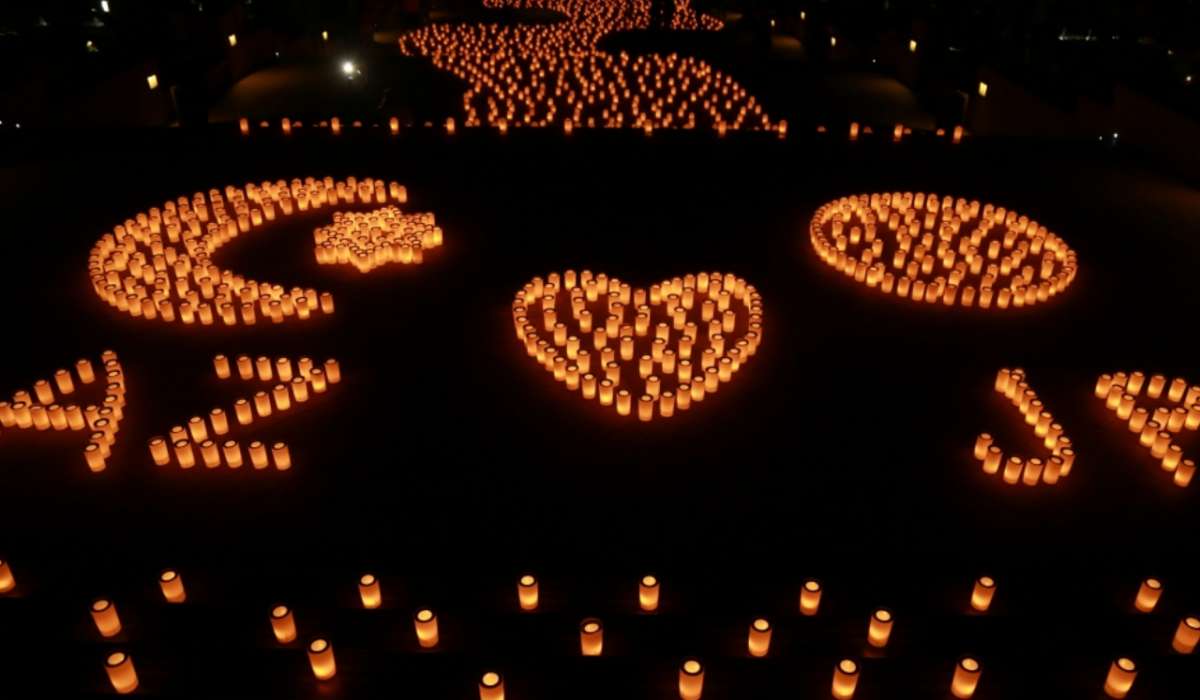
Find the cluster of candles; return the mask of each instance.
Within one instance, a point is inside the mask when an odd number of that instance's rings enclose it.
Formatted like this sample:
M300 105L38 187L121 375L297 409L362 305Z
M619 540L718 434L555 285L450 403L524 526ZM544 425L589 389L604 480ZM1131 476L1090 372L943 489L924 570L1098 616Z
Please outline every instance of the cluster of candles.
M101 374L97 372L91 361L82 358L75 363L74 373L64 368L54 372L53 380L39 379L33 383L32 391L20 390L14 392L12 401L0 401L0 427L11 429L34 429L38 431L88 431L90 440L83 451L85 462L92 473L105 470L115 442L126 403L126 383L124 371L114 351L106 350L101 355ZM85 404L82 408L76 403L66 403L79 387L99 382L105 385L104 395L98 404Z
M991 204L923 193L895 192L845 197L825 204L815 214L810 225L810 244L827 264L871 288L917 302L988 309L1030 306L1047 301L1069 287L1077 272L1076 253L1061 238L1030 218Z
M1138 435L1139 443L1148 450L1153 458L1160 461L1162 469L1172 474L1175 485L1185 487L1190 484L1197 468L1193 459L1183 457L1182 447L1175 441L1183 431L1195 431L1200 425L1200 385L1190 385L1182 377L1169 380L1163 375L1146 376L1142 371L1102 374L1095 385L1095 396L1105 401L1106 407L1127 423L1129 432ZM1149 400L1164 404L1151 408L1138 404L1138 398L1144 395Z
M337 666L333 643L326 637L316 635L305 646L312 673L318 681L327 681L337 676ZM973 698L979 684L983 666L976 657L964 656L957 661L948 688L955 698ZM121 694L133 692L139 685L131 657L123 651L114 651L106 658L105 667L114 689ZM300 637L296 611L284 604L275 604L266 615L272 635L279 645L291 645ZM887 648L896 624L896 616L888 608L878 608L869 615L865 637L868 648L879 650ZM697 658L686 658L678 668L678 689L681 700L701 700L706 666ZM1134 661L1120 656L1111 665L1103 687L1108 696L1121 699L1130 691L1138 670ZM831 684L832 696L843 700L855 697L861 667L855 659L843 658L834 665ZM425 606L414 611L412 618L414 638L421 649L436 649L440 643L438 617L435 611ZM115 605L109 598L93 600L89 613L101 638L108 640L120 634L123 628ZM749 622L746 640L747 655L758 658L769 656L774 624L768 619L759 616ZM604 623L599 619L587 616L579 624L579 651L582 656L602 656L604 647ZM1200 641L1200 618L1188 615L1179 622L1170 644L1177 654L1192 655ZM516 602L519 610L530 613L540 609L540 586L537 577L527 573L516 581ZM644 614L658 611L662 595L662 584L656 576L646 575L637 582L638 609ZM1147 615L1155 610L1165 590L1161 581L1151 578L1142 581L1134 599L1134 610ZM159 588L167 604L184 604L188 599L181 573L169 568L159 574ZM369 572L358 579L357 588L363 609L380 609L384 604L384 591L379 578ZM996 591L996 581L986 576L976 579L970 592L969 607L977 614L988 612ZM802 584L799 595L799 613L805 617L818 616L823 589L820 582L811 578ZM478 687L480 700L496 700L504 697L503 675L491 669L480 676ZM15 590L16 581L8 564L0 560L0 595Z
M671 417L720 390L756 352L762 339L762 298L754 287L732 273L706 272L668 279L643 290L601 273L567 271L533 279L517 292L512 303L513 330L528 354L571 391L578 391L586 400L596 400L603 406L613 406L620 416L637 415L642 422Z
M1001 472L1003 482L1011 485L1019 483L1032 486L1042 483L1053 485L1070 474L1076 456L1072 442L1028 383L1024 370L1004 368L998 371L994 386L995 391L1005 396L1021 412L1025 423L1033 428L1034 434L1050 452L1048 459L1032 458L1027 460L1015 455L1009 456L1006 462L1003 453L989 433L981 433L975 441L974 458L981 462L984 472L993 475Z
M578 128L635 128L651 133L656 129L709 127L723 134L728 130L761 129L786 133L786 123L772 123L755 99L739 84L704 61L674 54L631 57L623 52L616 56L599 50L598 43L608 33L650 27L650 0L491 0L490 5L535 7L560 12L568 19L558 24L508 26L495 24L455 25L437 23L399 37L401 53L429 57L437 68L451 72L469 85L463 99L466 126L490 125L505 133L510 127L547 127L560 124L567 134ZM675 29L717 29L721 23L693 12L689 0L676 0Z
M313 395L326 393L328 387L341 381L340 364L332 358L317 366L310 358L302 357L294 362L287 357L271 358L264 356L253 359L245 355L238 356L233 363L226 355L216 355L213 362L216 376L221 379L229 379L235 371L241 380L276 383L270 391L260 390L250 399L238 398L233 405L233 416L239 426L248 426L277 412L286 412L295 405L307 402ZM218 444L218 439L229 434L232 426L228 414L220 407L214 407L206 417L193 416L183 425L172 426L167 438L157 436L150 439L147 447L155 465L164 466L173 462L183 469L190 469L200 462L210 469L223 466L234 469L242 467L247 457L253 469L260 470L272 466L282 472L292 467L291 455L286 442L275 442L270 447L257 440L249 443L245 452L236 440L226 439Z
M309 178L219 188L184 196L135 215L101 237L92 248L87 265L94 292L112 306L134 317L189 324L254 325L260 317L273 323L307 319L316 313L333 314L334 302L331 293L256 281L217 266L211 259L216 250L240 236L277 219L324 208L404 201L406 193L398 183L372 179Z
M334 212L332 225L316 228L314 232L316 261L321 264L351 264L361 272L366 273L388 263L417 264L423 262L424 251L440 246L443 241L443 230L436 225L434 215L428 212L405 214L393 205L367 212Z

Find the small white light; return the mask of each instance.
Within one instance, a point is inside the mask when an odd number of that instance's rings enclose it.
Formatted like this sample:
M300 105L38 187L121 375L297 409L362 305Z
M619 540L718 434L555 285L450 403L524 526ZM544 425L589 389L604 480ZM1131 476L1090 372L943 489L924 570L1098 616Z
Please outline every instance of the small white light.
M1119 138L1119 133L1117 132L1113 132L1112 137L1115 141L1116 140Z
M349 76L354 74L355 70L355 66L353 62L349 61L345 61L342 65L342 69L343 73Z
M1188 75L1186 76L1185 77L1185 83L1189 84L1193 82L1193 77L1192 75Z
M105 13L109 13L110 9L109 4L107 0L101 0L100 5L101 10Z
M328 40L328 31L323 30L321 34L323 40L326 41Z

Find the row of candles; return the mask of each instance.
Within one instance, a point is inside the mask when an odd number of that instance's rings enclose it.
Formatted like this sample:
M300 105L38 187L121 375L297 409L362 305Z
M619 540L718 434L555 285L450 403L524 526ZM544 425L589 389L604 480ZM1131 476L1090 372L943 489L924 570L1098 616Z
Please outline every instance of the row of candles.
M419 264L423 262L424 251L439 247L443 242L443 230L436 224L434 214L429 212L406 214L393 205L367 212L334 212L332 224L314 229L315 256L319 264L350 264L364 274L389 263L408 264Z
M92 248L87 264L94 292L112 306L134 317L193 325L254 325L260 317L273 323L309 319L313 314L333 314L334 302L331 293L256 281L215 265L211 256L222 246L270 222L312 210L345 206L407 202L407 191L396 182L350 177L343 180L307 178L209 190L171 201L135 215L101 237Z
M568 389L626 416L636 413L641 422L670 417L700 402L726 384L757 351L762 338L762 298L754 287L732 273L706 272L668 279L647 289L634 287L606 274L571 270L533 279L516 294L511 306L514 333L529 355ZM739 321L738 305L746 320Z
M1025 423L1033 428L1034 434L1051 453L1047 459L1036 458L1024 459L1014 454L1005 461L1003 453L989 433L979 434L974 446L974 458L982 463L983 471L988 474L1002 473L1003 482L1010 485L1021 483L1033 487L1041 483L1052 485L1069 475L1074 464L1076 455L1072 442L1029 384L1022 368L998 370L994 385L995 391L1005 396L1021 413Z
M238 426L249 426L259 419L292 409L295 405L307 402L311 396L325 393L329 387L341 381L340 363L331 357L318 367L310 358L302 357L294 362L285 356L274 359L264 356L252 359L247 355L240 355L232 363L226 355L217 354L212 362L218 379L229 379L235 371L241 380L268 382L277 381L271 392L257 391L252 400L240 398L233 403L233 413ZM206 417L192 416L185 425L172 426L167 437L155 436L148 441L150 456L156 465L165 466L174 461L181 469L189 469L197 465L197 447L200 460L206 468L228 467L234 469L242 467L245 461L240 443L226 438L219 447L215 439L229 434L232 427L227 413L221 407L214 407ZM290 450L285 442L275 442L269 447L257 440L249 443L246 453L253 468L260 470L272 466L282 472L292 467Z
M773 124L753 97L732 79L703 61L673 54L631 57L625 53L614 55L598 50L598 41L611 32L645 28L650 24L649 0L543 0L530 2L498 1L494 5L535 7L561 12L568 20L552 25L431 25L399 37L402 54L428 56L438 68L449 71L469 85L463 98L466 126L491 125L504 132L511 126L543 127L561 123L566 134L577 128L638 128L650 133L659 128L694 128L707 125L723 134L728 129L767 129L786 134L786 124ZM698 19L687 1L681 0L676 13L675 28L717 28L719 23Z
M1154 459L1159 460L1162 469L1173 475L1173 482L1180 487L1189 486L1197 468L1193 459L1184 457L1182 448L1175 440L1182 431L1194 431L1200 428L1200 385L1190 385L1182 378L1168 379L1165 375L1157 374L1149 376L1139 370L1127 373L1101 374L1095 386L1094 393L1121 420L1126 422L1129 432L1138 435L1139 444L1146 448ZM1164 405L1151 408L1138 404L1141 396L1150 401L1157 401Z
M819 207L810 224L810 243L824 262L866 286L918 302L985 309L1029 306L1046 302L1070 286L1077 272L1077 255L1064 240L1037 222L1004 207L924 193L896 192L844 197Z
M101 354L102 371L99 375L89 359L79 359L74 366L74 373L65 368L55 371L53 380L39 379L33 383L33 391L19 390L14 393L11 401L0 401L0 426L7 428L62 431L89 432L89 440L83 451L85 462L92 473L104 471L116 440L126 404L126 381L123 368L115 352L108 349ZM104 396L98 404L86 404L82 408L76 403L66 403L79 387L100 382L104 383Z
M326 637L315 637L306 647L313 676L322 681L332 679L338 673L333 645ZM975 693L983 667L973 656L959 659L949 687L956 698L971 698ZM115 691L128 694L137 688L137 677L130 656L118 650L107 657L106 668ZM272 635L280 645L295 643L299 635L295 611L280 603L269 610L268 620ZM1103 688L1110 697L1121 698L1130 690L1137 673L1136 663L1122 656L1113 662ZM123 629L115 604L106 597L92 602L90 613L98 633L105 639L115 638ZM887 648L897 618L888 608L878 608L869 616L866 643L875 650ZM703 691L704 665L695 658L685 660L679 668L679 693L684 700L699 700ZM429 608L419 608L413 615L414 634L420 648L435 649L440 641L437 613ZM836 698L853 698L858 683L859 665L854 659L843 659L835 665L831 690ZM774 627L768 618L759 617L750 621L746 640L747 653L754 658L768 656ZM588 616L579 625L580 653L585 656L601 656L604 644L604 628L602 620ZM1192 654L1200 642L1200 617L1188 616L1181 620L1170 643L1175 653ZM540 604L540 585L536 576L526 573L516 581L516 602L522 612L538 611ZM650 574L638 580L637 593L638 607L644 614L658 611L662 594L661 580ZM1133 605L1139 613L1152 614L1162 597L1164 588L1160 579L1148 578L1139 585ZM357 588L363 609L381 609L385 597L379 577L369 573L359 577ZM183 605L188 599L182 576L171 568L159 575L159 588L166 603ZM996 593L996 580L983 575L974 582L969 599L970 608L977 613L987 613ZM817 579L805 580L799 592L799 612L808 618L819 613L823 588ZM480 700L503 698L503 682L501 674L491 670L480 677ZM10 566L0 560L0 593L9 593L17 586Z

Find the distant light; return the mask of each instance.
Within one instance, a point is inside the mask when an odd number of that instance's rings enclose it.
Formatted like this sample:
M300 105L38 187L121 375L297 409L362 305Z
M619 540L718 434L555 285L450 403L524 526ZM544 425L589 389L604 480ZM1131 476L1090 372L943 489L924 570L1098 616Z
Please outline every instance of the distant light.
M87 51L92 53L97 52L97 48L92 40L87 40L86 47Z
M800 12L800 17L801 21L806 21L806 14L805 10Z
M275 50L274 55L277 58L281 57L280 56L280 52Z
M235 47L237 44L237 38L236 34L229 34L228 37L228 42L231 47Z
M776 25L776 21L775 19L771 19L770 21L770 25L773 29Z
M323 42L328 40L328 31L323 30L321 34Z
M1119 139L1119 132L1113 132L1112 137L1114 141L1118 139Z
M159 82L156 74L152 74L147 77L147 81L148 85L151 90L155 90L158 86Z
M1193 77L1192 75L1188 75L1186 76L1185 77L1185 83L1190 84L1193 82Z
M836 36L831 36L830 39L830 43L831 47L836 47L837 43L837 39Z
M989 87L986 82L980 81L978 85L978 95L982 98L986 98L988 93Z
M916 39L910 39L909 44L909 49L910 53L916 53L918 45Z
M351 61L347 60L348 61L343 62L341 68L343 73L348 76L352 76L356 73L356 68L355 64Z
M100 5L101 10L105 13L110 13L110 8L109 4L107 0L101 0Z

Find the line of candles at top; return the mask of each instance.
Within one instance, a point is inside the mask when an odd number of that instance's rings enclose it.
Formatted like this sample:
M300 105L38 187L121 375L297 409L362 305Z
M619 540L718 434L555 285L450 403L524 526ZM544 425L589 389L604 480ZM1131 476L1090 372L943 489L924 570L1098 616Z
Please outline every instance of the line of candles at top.
M528 354L568 389L616 410L621 417L635 414L642 422L671 417L719 391L757 351L763 335L762 300L755 287L731 273L705 272L667 279L646 289L634 287L606 274L569 270L534 279L517 292L511 306L514 332Z
M271 222L310 210L401 201L407 195L398 183L372 179L310 178L247 184L243 189L231 185L171 201L137 214L100 237L89 254L88 270L94 292L108 304L134 317L188 325L254 325L260 317L273 323L308 319L314 314L334 313L334 297L328 292L256 281L216 265L211 258L220 247Z
M335 677L337 670L333 644L328 638L317 636L307 644L307 653L314 677L322 681ZM966 656L958 660L950 682L951 693L958 698L973 697L983 668L977 658ZM269 609L268 622L273 638L281 645L292 645L299 637L296 612L285 604L276 604ZM113 600L99 597L91 603L89 613L100 637L109 641L122 633L122 625ZM864 641L870 649L887 648L897 619L888 608L876 608L869 617ZM137 688L137 677L128 654L114 651L105 663L113 688L122 694ZM1136 677L1136 664L1123 656L1114 661L1104 684L1105 693L1117 699L1125 696ZM418 608L413 615L414 636L420 649L437 649L440 640L437 613L429 608ZM699 659L689 658L679 666L679 694L683 700L698 700L702 695L705 670ZM835 665L831 689L835 698L853 698L861 669L855 659L842 659ZM748 656L759 658L769 655L773 626L768 618L758 617L749 622L746 645ZM579 624L580 655L602 656L604 645L604 623L598 618L586 617ZM1177 654L1192 654L1200 642L1200 617L1186 616L1177 626L1170 645ZM540 582L534 574L523 574L516 582L516 605L521 612L534 613L540 609ZM654 615L660 608L662 591L661 580L648 574L637 581L637 602L640 612ZM1142 614L1154 612L1164 592L1162 581L1151 577L1140 583L1132 607ZM360 576L357 586L363 609L374 610L384 607L384 593L380 578L370 573ZM159 576L159 584L165 603L179 605L189 601L180 572L167 568ZM991 607L997 584L990 576L976 578L968 600L971 611L985 614ZM818 615L823 587L818 580L808 579L801 585L798 610L802 616ZM479 686L481 699L503 696L503 680L499 673L490 670L482 677ZM9 564L0 559L0 594L11 593L17 586Z
M389 263L408 264L422 264L424 251L439 247L443 242L443 231L435 222L434 214L430 212L406 214L393 205L367 212L334 212L332 224L314 229L315 256L319 264L350 264L364 274ZM406 201L406 194L402 192L402 201Z
M96 473L104 471L116 440L126 404L126 381L123 368L114 351L106 350L100 356L102 372L98 375L91 361L82 358L74 364L74 373L65 368L55 371L53 380L39 379L33 383L32 391L20 390L14 392L12 401L0 401L0 427L20 430L89 432L89 440L83 451L84 459L91 472ZM80 387L99 382L104 384L104 396L98 404L86 404L82 408L76 403L65 403Z
M1024 370L1003 368L998 371L994 385L995 392L1005 395L1021 413L1026 424L1032 427L1035 435L1052 454L1046 459L1036 458L1025 459L1013 454L1005 461L1003 452L995 443L991 433L982 433L977 437L974 448L974 458L982 463L983 472L990 474L1001 473L1003 482L1010 485L1021 483L1033 487L1041 483L1053 485L1070 474L1076 458L1073 443L1028 383Z
M866 286L888 294L918 302L985 309L1009 309L1044 303L1065 290L1074 280L1077 270L1077 255L1064 240L1039 223L1004 207L924 193L896 192L844 197L821 206L812 218L809 234L812 246L825 263Z
M1175 378L1169 381L1165 375L1157 374L1147 377L1141 370L1127 373L1102 374L1097 381L1094 393L1119 419L1126 421L1129 432L1138 435L1139 443L1148 450L1153 458L1159 460L1163 470L1173 475L1173 482L1180 487L1186 487L1191 483L1196 467L1193 459L1184 457L1182 448L1175 440L1184 431L1194 431L1200 428L1200 385L1190 385L1182 378ZM1151 408L1137 402L1143 394L1148 401L1157 401L1161 404Z
M568 19L557 24L434 24L400 36L398 45L403 54L429 57L437 68L451 72L469 85L463 99L466 127L489 125L504 133L511 127L547 127L560 124L567 135L577 128L635 128L650 133L661 128L712 128L722 135L731 129L774 130L785 136L786 122L772 123L755 99L741 85L703 60L671 54L632 57L625 52L615 55L599 50L599 41L609 33L650 27L650 0L488 0L492 6L536 6L562 13ZM690 0L678 0L672 23L674 29L718 29L721 22L691 10Z
M277 382L270 392L260 389L251 399L239 398L233 403L233 416L239 426L248 426L275 413L285 412L317 395L325 393L329 387L341 382L341 369L337 359L330 358L318 367L310 358L302 357L294 362L287 357L271 358L262 355L253 360L247 355L239 355L232 364L227 356L219 354L214 357L213 364L216 376L221 379L229 379L235 370L239 378L246 381ZM241 468L246 461L238 441L226 439L218 446L217 439L230 433L232 425L225 410L216 406L205 417L193 416L183 425L172 426L167 437L155 436L148 441L148 448L155 465L164 466L173 462L183 469L190 469L200 462L210 469L224 466L234 469ZM249 443L245 452L253 469L260 470L272 465L279 471L287 471L292 465L290 450L285 442L275 442L269 447L257 440Z

